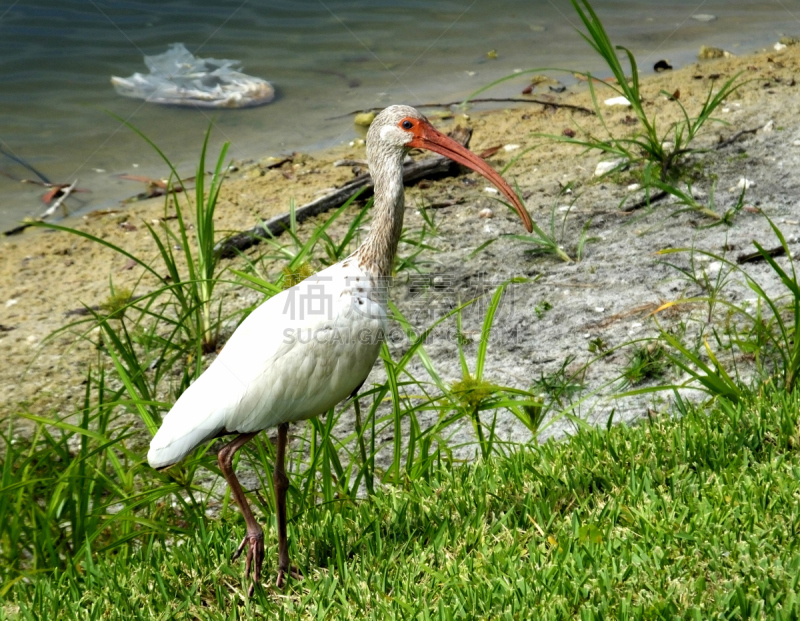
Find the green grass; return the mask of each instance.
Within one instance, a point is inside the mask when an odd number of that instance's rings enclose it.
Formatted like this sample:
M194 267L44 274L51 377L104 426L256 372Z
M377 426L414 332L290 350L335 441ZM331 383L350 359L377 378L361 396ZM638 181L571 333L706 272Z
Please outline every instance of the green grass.
M642 425L580 430L570 439L455 469L445 462L426 477L377 491L366 500L309 505L289 523L292 552L306 578L281 592L268 585L248 601L241 590L241 564L228 561L244 528L239 518L198 521L187 536L170 543L160 536L145 537L132 553L93 559L88 553L58 573L16 583L6 595L0 619L234 619L260 617L285 619L752 619L796 619L800 613L797 596L800 580L800 472L799 397L775 391L734 407L725 401L708 411L685 409L681 418L657 417ZM275 572L275 543L268 533L266 574Z
M726 256L691 248L663 249L661 255L689 254L688 267L666 263L679 271L687 281L707 295L693 297L681 297L663 304L656 313L686 304L706 304L708 311L700 324L693 345L683 336L662 328L660 337L669 347L667 354L670 363L684 372L688 379L679 385L668 384L643 389L638 392L654 392L689 386L705 392L711 398L723 397L732 402L760 393L764 386L776 385L787 392L795 391L800 370L800 286L794 258L782 232L771 219L766 218L786 257L777 262L756 240L753 245L769 267L768 277L754 277L745 268ZM734 278L746 285L755 295L753 302L726 295L726 287ZM695 255L716 261L721 267L712 278L695 263ZM769 287L769 280L782 285L774 290Z

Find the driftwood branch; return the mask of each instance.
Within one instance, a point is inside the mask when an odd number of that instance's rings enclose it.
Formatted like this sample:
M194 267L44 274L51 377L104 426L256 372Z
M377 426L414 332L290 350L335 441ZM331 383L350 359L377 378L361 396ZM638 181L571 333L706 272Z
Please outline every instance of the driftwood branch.
M734 143L741 137L748 134L755 134L760 128L753 128L739 131L729 138L725 140L718 143L715 147L716 151L717 150L724 148Z
M582 106L532 98L477 98L469 100L467 103L495 103L499 102L524 103L531 103L560 108L564 108L582 112L590 115L594 115L595 111ZM419 107L449 107L462 104L463 100L455 102L420 104Z
M61 186L61 196L37 218L32 218L8 230L2 232L2 236L11 236L19 234L37 222L41 222L53 214L58 208L62 208L65 218L68 214L64 201L70 196L73 191L82 191L76 189L78 181L77 178L73 183L68 186ZM49 182L40 184L40 185L53 186ZM24 182L31 182L27 180L21 180ZM32 183L39 183L34 181Z
M762 252L754 252L752 253L739 255L736 260L738 264L741 264L765 260L765 256L760 253ZM783 246L777 246L777 247L765 250L764 253L770 257L775 257L784 255L786 251Z
M290 228L291 214L286 213L270 219L252 228L229 237L219 242L214 249L219 257L230 257L261 242L263 239L278 236ZM373 182L370 174L363 174L330 193L300 207L295 210L295 219L297 223L340 206L361 190L360 198L367 198L373 194ZM454 174L458 171L458 164L446 157L437 155L433 157L405 163L403 167L403 182L409 184L426 177ZM472 129L457 127L450 136L466 147L471 137Z

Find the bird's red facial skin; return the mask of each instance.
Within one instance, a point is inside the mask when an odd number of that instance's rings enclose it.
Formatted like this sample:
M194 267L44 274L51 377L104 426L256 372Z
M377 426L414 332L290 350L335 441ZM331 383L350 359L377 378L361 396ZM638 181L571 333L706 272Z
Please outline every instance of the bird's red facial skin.
M514 191L502 177L482 159L454 140L435 129L427 120L407 118L401 120L398 126L414 136L407 144L408 147L430 150L445 156L481 174L494 184L509 200L520 216L527 231L532 232L532 221L524 205Z
M411 134L416 138L420 138L422 136L423 126L423 121L414 118L406 117L399 122L398 126L405 131Z

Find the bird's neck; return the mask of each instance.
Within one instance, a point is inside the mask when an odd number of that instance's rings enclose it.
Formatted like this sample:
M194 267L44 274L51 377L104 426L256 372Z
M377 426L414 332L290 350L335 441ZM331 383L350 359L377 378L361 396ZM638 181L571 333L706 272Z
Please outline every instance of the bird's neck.
M378 276L383 277L391 276L393 263L402 230L404 213L403 152L395 149L387 150L375 154L369 153L370 169L374 182L373 222L368 236L357 251L360 266Z

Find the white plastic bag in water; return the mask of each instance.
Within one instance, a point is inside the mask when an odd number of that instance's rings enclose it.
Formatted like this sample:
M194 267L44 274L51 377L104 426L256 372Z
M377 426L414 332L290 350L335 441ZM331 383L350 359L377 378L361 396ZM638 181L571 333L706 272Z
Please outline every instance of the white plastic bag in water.
M148 102L171 105L208 107L215 108L241 108L266 104L274 98L274 90L268 81L240 73L241 63L235 60L195 58L181 43L175 43L163 54L144 57L144 61L151 73L147 75L136 73L127 78L112 76L111 81L118 93L124 96L142 99Z

